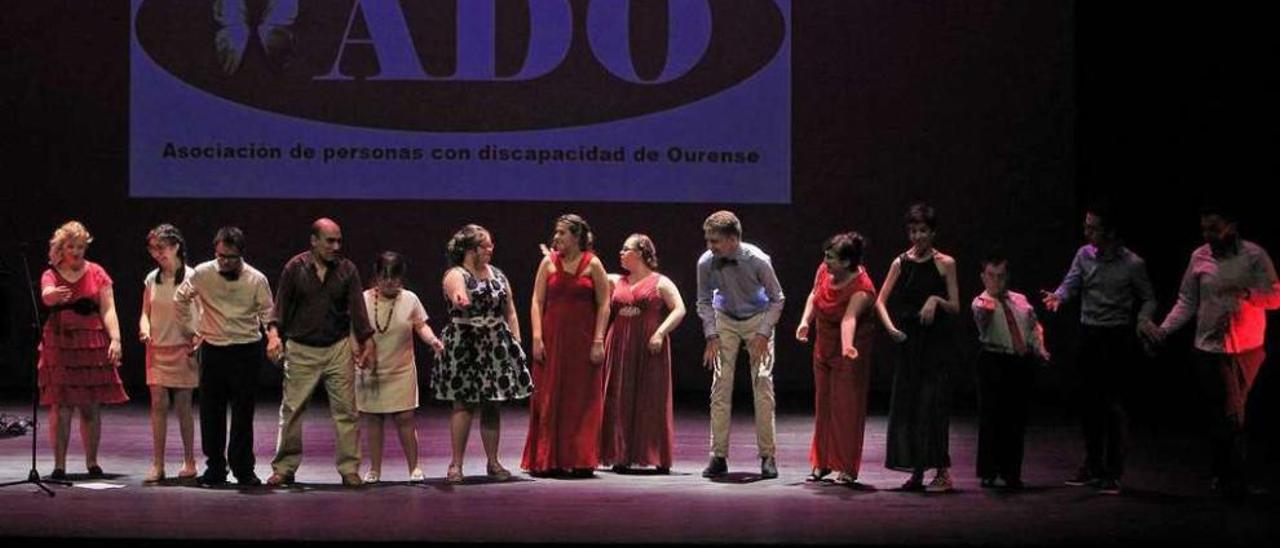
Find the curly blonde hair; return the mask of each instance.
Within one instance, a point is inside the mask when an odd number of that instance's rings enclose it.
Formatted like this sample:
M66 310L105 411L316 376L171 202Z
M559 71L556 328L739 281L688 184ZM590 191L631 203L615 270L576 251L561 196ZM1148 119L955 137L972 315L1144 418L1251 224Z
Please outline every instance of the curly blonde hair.
M82 240L86 245L94 241L91 235L82 223L73 220L65 223L56 229L49 243L49 264L55 266L57 265L64 247L70 242L77 239Z

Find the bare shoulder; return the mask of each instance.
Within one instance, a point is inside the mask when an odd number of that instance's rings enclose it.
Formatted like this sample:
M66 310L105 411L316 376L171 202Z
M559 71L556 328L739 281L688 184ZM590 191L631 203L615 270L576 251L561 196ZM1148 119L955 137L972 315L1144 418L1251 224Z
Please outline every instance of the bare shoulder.
M934 257L934 261L939 270L943 274L954 273L956 268L956 262L953 257L939 251L935 251Z

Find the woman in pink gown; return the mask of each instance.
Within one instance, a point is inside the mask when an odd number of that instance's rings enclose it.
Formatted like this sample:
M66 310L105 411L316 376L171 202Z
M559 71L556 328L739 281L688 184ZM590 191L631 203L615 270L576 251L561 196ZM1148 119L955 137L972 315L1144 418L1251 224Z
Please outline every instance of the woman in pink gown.
M620 264L627 274L610 276L614 287L611 298L612 318L606 339L606 381L604 419L601 435L601 462L624 474L631 466L654 466L659 473L668 473L672 463L673 415L669 334L682 320L686 312L679 291L670 279L655 271L658 265L655 246L647 235L633 234L625 241L620 254Z
M534 389L530 405L530 422L521 467L535 477L567 474L577 477L590 477L599 462L599 437L603 412L604 378L604 338L609 309L609 288L607 275L600 260L591 253L593 237L589 225L580 216L569 214L557 218L551 252L542 260L537 272L531 309L534 366L532 370Z

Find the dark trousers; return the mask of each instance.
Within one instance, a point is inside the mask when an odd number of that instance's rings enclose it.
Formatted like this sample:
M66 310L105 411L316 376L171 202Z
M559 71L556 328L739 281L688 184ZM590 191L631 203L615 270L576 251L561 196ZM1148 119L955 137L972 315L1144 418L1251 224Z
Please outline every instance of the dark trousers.
M977 365L979 396L979 421L977 471L978 478L992 478L1001 477L1010 480L1020 480L1021 476L1028 403L1036 365L1033 358L993 352L983 350L979 355Z
M265 357L265 348L262 341L252 343L221 346L206 343L201 346L200 417L202 451L206 457L207 475L225 478L229 464L232 473L238 478L253 476L255 464L253 422L258 374ZM227 446L227 411L229 403L231 411L230 442Z
M1131 384L1137 355L1136 348L1136 332L1132 326L1104 327L1082 325L1078 368L1081 382L1080 407L1086 450L1085 466L1093 477L1105 479L1120 479L1129 442L1128 421L1124 400Z
M1247 438L1245 432L1246 406L1250 389L1265 358L1265 351L1261 348L1236 354L1225 354L1196 351L1196 370L1203 395L1209 426L1213 473L1222 483L1229 485L1243 481L1247 451Z

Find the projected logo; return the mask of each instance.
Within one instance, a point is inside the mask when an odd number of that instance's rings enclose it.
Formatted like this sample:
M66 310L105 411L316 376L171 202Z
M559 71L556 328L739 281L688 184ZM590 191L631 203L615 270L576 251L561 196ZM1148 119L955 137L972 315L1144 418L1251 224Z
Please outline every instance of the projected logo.
M292 162L291 170L308 163L383 162L361 166L362 179L406 178L421 182L425 163L433 175L456 181L485 180L491 190L450 189L448 181L381 189L381 182L350 191L350 178L326 184L325 170L311 174L307 192L317 196L552 199L569 196L603 200L698 201L785 201L789 194L789 0L766 0L150 0L135 0L133 195L248 196L298 196L285 179L290 172L252 170L253 164ZM215 162L250 175L223 188L141 180L139 175L192 175L196 170L174 168L174 161L202 164ZM173 86L175 81L246 108L257 115L247 127L227 120L225 106ZM524 184L514 192L500 189L514 175ZM139 113L168 116L166 124ZM195 180L227 178L223 175L195 176ZM758 119L742 120L744 111Z
M232 101L292 116L358 126L435 131L484 131L537 129L598 123L667 110L713 95L755 74L777 55L786 33L782 12L772 0L618 1L572 2L561 0L286 1L219 0L210 5L186 0L147 0L137 14L137 38L142 47L163 69L192 85ZM334 108L334 104L353 104L353 108Z

